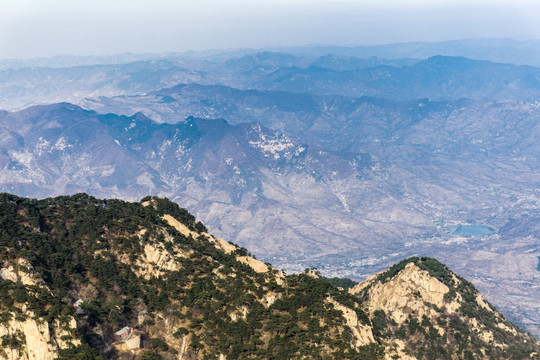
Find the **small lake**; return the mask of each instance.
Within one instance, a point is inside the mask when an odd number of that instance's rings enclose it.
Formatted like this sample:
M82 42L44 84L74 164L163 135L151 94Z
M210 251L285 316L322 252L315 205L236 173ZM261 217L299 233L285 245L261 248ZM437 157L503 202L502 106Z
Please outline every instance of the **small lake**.
M461 225L451 234L463 236L481 237L485 235L491 234L495 232L495 229L492 228L487 226L481 225Z

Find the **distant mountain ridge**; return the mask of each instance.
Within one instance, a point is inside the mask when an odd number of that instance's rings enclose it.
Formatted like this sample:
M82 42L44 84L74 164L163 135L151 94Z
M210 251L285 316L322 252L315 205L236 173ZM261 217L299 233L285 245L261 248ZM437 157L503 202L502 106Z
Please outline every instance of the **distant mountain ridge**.
M341 200L334 194L347 184L358 187L363 178L369 178L378 162L367 154L338 154L325 151L315 146L299 143L278 132L270 130L254 123L231 126L222 120L204 120L191 118L180 124L156 124L143 116L123 117L112 114L100 115L67 103L48 106L35 107L16 113L0 114L0 127L22 141L16 146L9 142L1 150L1 183L3 189L40 197L86 190L98 195L107 194L124 198L136 198L149 194L163 194L207 212L216 227L223 227L247 239L252 238L255 230L240 225L246 222L254 223L258 227L284 227L286 232L295 230L288 222L303 223L312 231L335 232L329 227L320 227L311 222L307 213L284 221L301 206L314 206L314 210L330 214L331 209L344 206ZM275 254L278 247L286 246L292 252L305 252L309 245L292 244L277 233L274 241L254 243L254 247ZM296 198L294 191L306 191L307 198ZM332 249L330 243L320 242L317 246ZM327 208L314 204L324 198ZM301 190L307 183L315 188ZM352 246L352 241L344 237L345 242ZM279 211L276 207L290 203ZM232 219L228 224L224 218Z
M374 45L344 46L317 45L294 48L277 48L272 50L286 52L294 54L308 54L314 56L319 56L331 53L338 55L351 57L368 58L373 56L387 59L410 58L423 59L437 55L450 56L463 56L473 59L520 65L540 66L540 40L534 39L522 41L492 38L493 39L470 39L452 40L440 42L414 42Z
M216 62L178 58L150 60L114 65L92 65L63 68L31 68L11 69L0 71L0 108L14 110L38 104L54 103L62 101L77 102L90 97L142 94L183 83L197 83L209 85L225 85L240 89L281 90L292 92L310 92L323 95L340 95L352 97L368 96L401 99L429 98L433 100L453 100L463 98L533 100L539 97L540 69L530 66L520 66L468 59L461 57L435 56L417 61L380 60L383 65L366 67L353 58L349 58L350 63L356 62L358 66L347 66L345 60L341 60L342 65L325 63L325 58L307 58L277 53L260 53Z
M278 90L297 92L310 92L322 95L335 94L355 97L370 96L400 100L424 98L435 100L449 100L462 98L499 100L504 99L535 100L539 98L540 78L540 69L532 67L493 63L486 61L472 60L460 57L434 56L410 66L400 67L384 66L348 71L335 71L317 67L301 68L283 68L258 81L250 83L249 87L261 89Z
M393 61L397 59L424 59L435 55L454 56L462 56L479 60L486 60L494 62L522 65L540 66L540 40L536 39L521 41L516 40L491 38L492 39L466 39L437 42L413 42L392 44L339 46L325 45L312 45L280 48L250 49L243 49L192 51L176 53L134 54L128 53L124 54L93 56L85 56L63 55L34 59L6 59L0 60L0 69L11 69L27 67L68 67L86 65L100 65L112 63L117 64L150 59L170 59L187 58L212 62L225 60L263 52L291 54L300 57L318 58L330 55L341 57L367 59L374 57Z
M182 84L174 87L139 96L122 96L111 98L87 99L81 103L82 107L102 113L112 112L130 116L140 110L157 122L181 123L189 116L213 119L222 117L232 124L256 121L272 129L278 129L294 136L336 151L365 151L374 153L383 158L397 160L391 157L396 145L413 147L412 137L418 137L419 127L423 132L432 133L437 137L436 145L432 143L423 155L429 156L440 150L440 142L442 137L447 145L444 152L458 155L451 142L460 141L477 150L467 149L463 156L468 157L475 151L475 156L487 156L489 148L490 156L506 153L519 153L536 146L531 136L536 134L535 119L540 112L537 100L529 102L509 100L484 100L462 99L447 101L434 101L429 99L397 100L369 97L356 98L333 95L319 95L308 93L292 93L284 91L252 90L241 90L219 85ZM504 119L508 119L507 131L502 131ZM518 117L519 121L510 121L513 116ZM391 151L386 155L385 147Z

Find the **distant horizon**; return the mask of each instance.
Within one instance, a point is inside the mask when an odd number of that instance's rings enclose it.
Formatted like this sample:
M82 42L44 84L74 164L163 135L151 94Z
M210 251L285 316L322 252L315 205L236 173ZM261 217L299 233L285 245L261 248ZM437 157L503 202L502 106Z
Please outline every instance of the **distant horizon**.
M497 38L524 39L540 39L540 23L536 20L540 10L540 3L532 0L453 0L428 1L424 0L340 0L330 2L326 0L262 0L255 2L240 0L211 0L187 1L161 0L157 3L144 0L80 0L75 2L70 0L20 0L16 2L4 2L0 14L0 59L25 59L49 57L59 54L73 54L77 56L104 55L127 53L136 54L182 52L191 50L288 47L303 44L334 44L338 46L388 44L415 42L441 42L456 39Z
M217 54L224 53L232 53L245 51L264 52L274 52L278 53L282 50L298 49L333 48L341 48L346 49L387 47L411 44L441 44L457 42L462 42L501 41L499 42L508 41L514 43L540 43L540 37L527 39L488 37L483 38L466 38L432 41L414 40L410 41L367 44L359 43L344 45L329 43L309 43L294 45L282 45L255 47L239 46L241 47L221 48L192 49L173 51L137 52L130 51L111 53L81 54L71 53L60 53L42 56L30 57L10 57L4 58L0 57L0 61L25 61L45 59L50 59L66 57L81 58L91 58L131 56L143 56L184 55L196 54L201 55L205 53L213 53Z

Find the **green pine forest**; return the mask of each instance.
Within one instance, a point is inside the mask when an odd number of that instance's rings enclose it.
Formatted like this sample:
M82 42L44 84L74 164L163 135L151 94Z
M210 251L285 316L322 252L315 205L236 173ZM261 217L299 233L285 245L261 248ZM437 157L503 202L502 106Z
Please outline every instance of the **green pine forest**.
M407 351L418 359L456 358L526 359L539 345L534 341L523 341L528 335L502 336L497 340L511 345L502 349L483 343L458 318L444 319L444 325L455 330L441 336L428 319L411 318L406 326L398 326L382 311L369 312L364 305L367 292L355 297L341 288L355 285L349 280L314 278L304 274L286 275L272 268L266 272L257 272L237 258L250 255L246 249L237 246L233 252L226 253L212 242L205 226L177 204L164 198L147 197L136 203L119 200L101 200L85 194L36 200L3 193L0 197L0 265L14 267L17 273L30 275L39 280L34 286L8 280L0 281L0 327L14 320L23 321L30 316L52 326L59 324L71 334L62 339L73 344L60 350L58 359L177 359L181 350L185 359L217 359L220 355L230 359L382 359L391 339L413 339ZM443 282L449 282L448 269L432 258L414 258L406 260L380 275L378 280L384 283L397 274L407 262L414 261ZM354 311L360 325L372 330L374 342L356 346L353 332L335 302ZM141 337L141 348L134 353L112 344L113 332L128 325ZM175 270L160 267L154 263L144 263L145 252L148 247L161 249L175 264ZM10 335L1 338L0 355L11 348L24 349L26 345L22 336ZM463 315L490 322L489 314L472 305L463 307ZM171 215L192 231L188 237L164 220L164 215ZM474 292L471 284L465 282L462 288L452 284L450 297ZM81 297L84 316L76 313L73 304ZM76 318L75 330L67 325ZM464 299L473 305L472 295Z

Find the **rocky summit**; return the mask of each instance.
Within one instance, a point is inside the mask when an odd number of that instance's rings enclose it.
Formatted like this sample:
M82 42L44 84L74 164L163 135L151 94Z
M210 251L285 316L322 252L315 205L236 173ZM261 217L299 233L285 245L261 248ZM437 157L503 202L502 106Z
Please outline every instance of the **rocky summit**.
M520 331L499 313L474 287L471 283L450 271L447 267L436 260L428 257L412 257L395 265L388 270L375 275L348 291L360 297L372 318L373 332L387 338L387 351L393 358L406 359L438 359L515 358L538 357L538 353L521 352L520 348L529 342L536 343L533 337L521 338Z
M0 358L9 359L536 359L540 351L539 341L510 323L466 281L432 258L409 258L346 291L333 285L330 281L305 274L288 275L251 256L247 250L209 234L205 226L177 204L159 197L147 197L134 203L117 200L102 200L83 194L36 200L3 193L0 198Z

